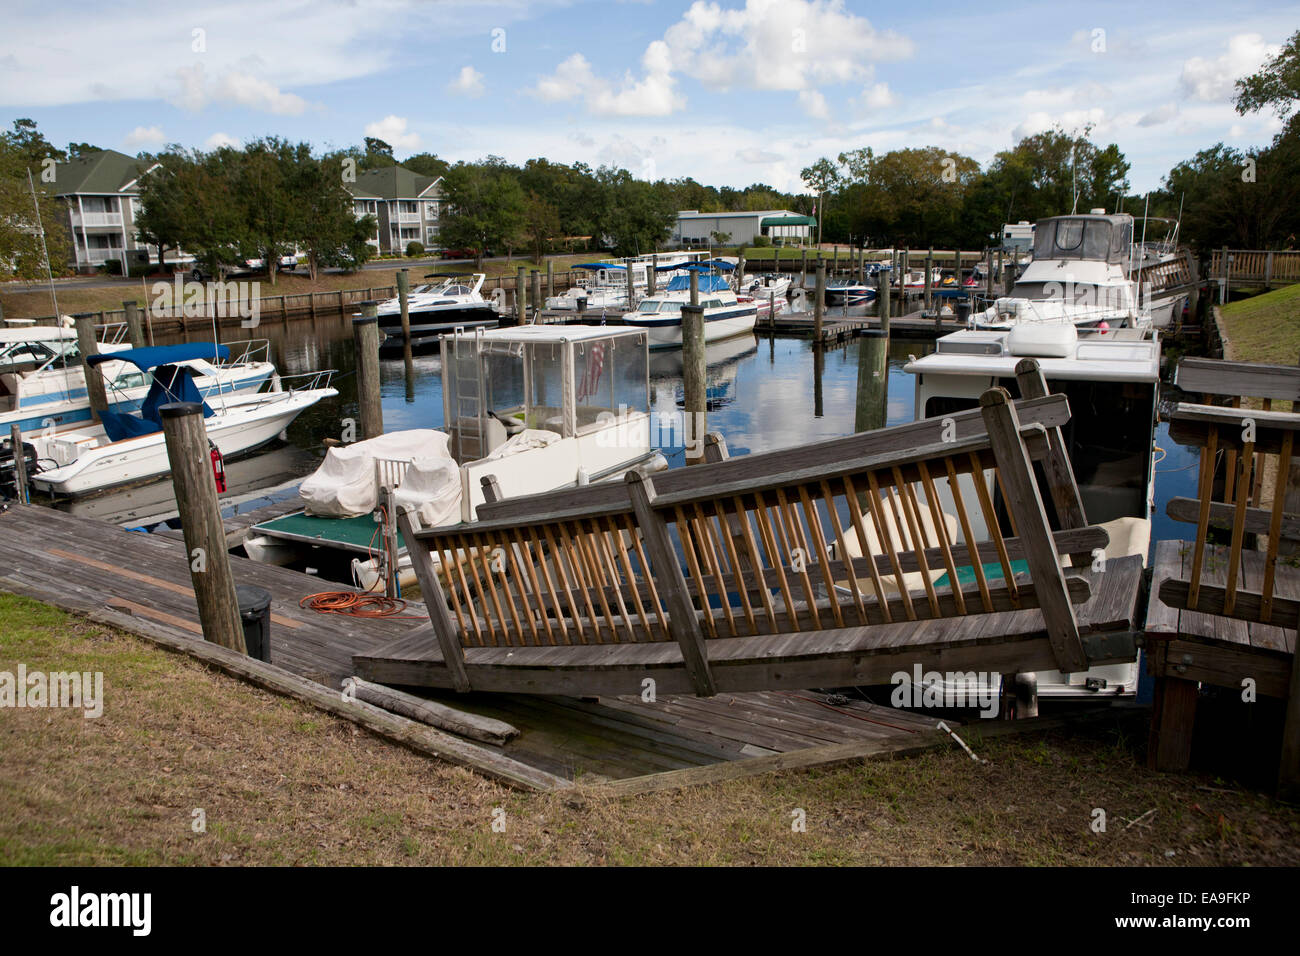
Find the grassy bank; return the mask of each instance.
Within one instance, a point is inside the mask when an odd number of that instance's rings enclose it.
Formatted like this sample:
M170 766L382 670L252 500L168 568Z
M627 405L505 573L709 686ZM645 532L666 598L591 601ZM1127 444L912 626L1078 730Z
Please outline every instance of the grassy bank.
M1294 365L1300 360L1300 283L1232 302L1220 308L1226 337L1225 357L1232 360Z
M351 724L231 679L137 639L28 600L0 594L0 670L102 670L106 697L103 717L86 720L79 711L0 708L0 864L503 864L699 863L704 864L1300 864L1300 812L1220 781L1147 773L1131 740L1113 730L1077 735L975 743L988 764L976 764L956 749L904 760L741 780L716 786L617 800L522 794L372 737ZM1106 833L1090 832L1094 807L1108 812ZM807 811L807 833L791 832L794 809ZM492 832L495 808L506 810L506 833ZM193 832L196 809L205 813L206 833Z
M394 286L397 272L405 265L402 260L390 260L392 268L365 270L350 274L323 274L313 281L304 274L280 274L273 285L263 276L245 277L255 283L258 296L275 296ZM60 313L67 314L89 311L120 309L124 300L134 299L143 304L150 302L156 297L150 290L155 282L168 280L153 278L120 279L110 287L88 288L72 283L56 283ZM0 288L0 303L5 317L16 318L53 315L53 307L49 287L43 284L8 283ZM532 260L517 257L508 265L503 261L486 261L483 270L488 277L514 275L518 267L538 268ZM428 271L472 273L475 266L471 260L445 266L411 266L412 282L419 282ZM555 257L552 261L555 272L566 272L575 263L590 261L590 255Z

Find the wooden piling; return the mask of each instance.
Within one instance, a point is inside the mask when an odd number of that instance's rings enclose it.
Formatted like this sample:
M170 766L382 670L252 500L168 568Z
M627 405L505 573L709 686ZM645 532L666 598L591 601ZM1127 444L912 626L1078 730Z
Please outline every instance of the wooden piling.
M647 293L652 296L656 294L657 286L657 275L659 260L658 253L652 255L652 260L650 270L647 276Z
M518 266L516 275L514 308L516 325L524 324L526 313L526 267Z
M993 270L994 261L993 256L993 250L991 247L986 250L986 284L986 294L989 299L993 298L994 283Z
M13 455L14 478L16 497L18 501L25 504L30 502L30 497L25 456L23 450L22 435L19 423L15 422L11 424L11 448Z
M98 354L93 313L77 313L74 318L81 362L83 369L92 418L96 421L100 421L100 412L107 409L107 400L104 382L101 373L88 364L89 357Z
M695 269L689 272L689 302L691 306L699 306L698 272Z
M825 307L826 273L826 265L819 255L816 264L814 306L814 342L820 342L822 338Z
M205 640L243 654L247 653L209 451L201 403L170 403L162 406L160 414L196 601Z
M735 271L735 290L738 294L742 291L746 261L745 257L743 253L738 256L738 260Z
M548 298L555 296L554 285L554 265L553 260L547 259L546 264L546 294Z
M801 271L800 288L807 289L807 246L801 248Z
M925 261L925 272L923 292L925 310L929 311L932 307L933 296L932 283L933 255L933 247L929 247Z
M632 265L632 259L624 259L626 278L627 310L630 311L636 308L634 281Z
M380 394L379 351L379 331L377 317L377 303L372 300L361 303L362 315L353 319L354 342L356 357L359 421L361 440L367 440L383 434L383 421Z
M685 434L688 460L692 458L702 460L702 443L705 432L707 396L705 334L704 309L696 303L682 305L681 316L683 366Z
M877 274L877 309L880 322L880 329L884 336L888 337L890 330L890 300L892 272L883 268Z
M855 431L861 432L885 427L888 389L888 371L887 367L888 337L886 333L868 330L859 338L858 369L855 409Z
M539 270L533 269L530 276L531 280L531 306L534 314L539 313L543 307L541 291L542 291L541 274Z
M133 348L141 348L147 345L136 300L124 300L123 304L125 321L127 326L129 338Z

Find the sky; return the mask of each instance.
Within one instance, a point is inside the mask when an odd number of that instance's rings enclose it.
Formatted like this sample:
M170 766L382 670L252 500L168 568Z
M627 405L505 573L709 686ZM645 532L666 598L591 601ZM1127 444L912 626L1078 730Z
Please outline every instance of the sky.
M860 0L702 0L676 3L633 0L337 0L192 0L183 4L113 1L42 3L0 0L0 125L29 116L56 145L74 141L135 153L172 143L206 149L274 134L326 148L348 146L375 135L393 145L398 158L426 150L452 162L497 155L517 164L533 157L623 166L642 179L686 177L717 186L761 182L786 191L804 191L799 171L817 159L868 145L877 152L930 144L987 162L1021 138L1057 125L1072 131L1091 123L1095 143L1117 143L1131 162L1131 194L1156 188L1170 167L1218 141L1243 148L1267 144L1280 125L1270 113L1240 117L1231 105L1234 80L1257 69L1300 25L1300 4L1190 1L1133 3L867 2Z

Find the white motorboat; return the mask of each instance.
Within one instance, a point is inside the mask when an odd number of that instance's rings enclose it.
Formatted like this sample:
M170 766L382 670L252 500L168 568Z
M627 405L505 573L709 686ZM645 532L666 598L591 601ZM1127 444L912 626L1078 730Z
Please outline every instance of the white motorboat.
M1074 412L1064 436L1088 523L1105 527L1111 538L1103 556L1094 554L1093 561L1138 554L1147 562L1154 505L1154 475L1161 344L1152 328L1089 329L1059 318L1049 322L1022 323L1007 329L965 330L938 339L936 352L910 361L904 368L916 378L916 418L936 418L978 406L980 394L992 386L1001 386L1018 396L1015 366L1025 357L1037 360L1052 393L1065 393ZM1074 698L1132 696L1136 691L1140 667L1135 663L1096 667L1080 673L1038 672L1039 697ZM999 509L1003 508L1000 490L990 479L988 489Z
M705 342L715 341L752 332L756 323L758 308L753 300L741 301L723 276L705 272L698 276L698 301L704 308ZM673 277L664 293L642 299L636 311L623 315L623 324L648 332L650 349L680 348L682 344L681 307L690 301L690 279L687 274Z
M127 362L150 378L149 391L137 412L116 408L101 412L101 423L42 433L29 439L36 451L39 470L30 478L34 487L56 496L78 496L166 475L170 468L158 409L169 402L190 401L203 403L208 436L221 456L236 456L276 439L303 410L338 392L328 385L330 371L294 377L299 387L283 387L290 377L274 378L272 392L216 396L209 404L199 394L193 369L187 363L195 359L230 359L229 348L212 343L192 343L122 351L90 357L89 364L96 368L110 362Z
M1055 217L1037 222L1034 232L1034 255L1007 295L996 299L992 307L970 316L971 327L1007 329L1022 322L1067 321L1084 328L1145 328L1153 325L1150 313L1139 303L1135 283L1128 277L1132 256L1133 219L1128 215L1108 215L1096 210L1089 214Z
M603 260L575 265L574 269L587 272L590 276L589 280L560 294L546 299L546 309L564 311L607 311L628 309L628 270L631 269L633 294L639 295L649 288L649 276L654 272L657 283L673 278L687 266L703 257L703 253L667 253L654 256L640 256L622 260Z
M440 336L457 328L496 327L499 319L491 301L483 299L481 292L486 276L480 273L470 275L434 273L425 276L443 281L419 285L410 290L408 296L408 316L412 349L436 345ZM377 309L378 323L385 336L381 344L381 350L402 349L404 344L401 322L400 297L394 297L379 304Z
M1130 278L1138 284L1140 297L1156 328L1164 329L1173 324L1175 316L1180 316L1188 297L1187 291L1169 291L1170 286L1177 287L1182 285L1181 266L1187 254L1178 245L1180 221L1168 218L1143 216L1141 238L1136 237L1128 271Z
M756 276L750 276L743 281L739 294L749 296L757 301L774 296L779 299L787 298L792 284L792 276L783 274L767 273Z
M482 480L490 475L503 498L526 495L618 477L633 467L657 469L664 460L651 449L647 333L613 326L575 325L530 325L447 335L441 344L444 428L398 431L328 452L326 463L300 489L306 509L255 525L243 546L252 559L279 564L306 563L327 576L348 577L365 589L390 579L389 566L403 587L414 577L399 541L389 552L373 513L383 513L385 498L423 527L476 521L478 507L486 500Z
M0 329L0 432L6 435L15 421L24 433L75 426L92 420L85 378L75 331L67 327L33 327ZM253 393L261 389L276 371L274 365L265 359L269 351L268 340L256 340L229 345L232 357L229 361L219 361L215 352L180 363L191 369L201 398ZM110 357L98 369L106 384L105 392L111 408L121 411L137 410L149 392L148 377L132 364L113 359L113 354L130 349L130 345L113 339L97 342L99 354Z

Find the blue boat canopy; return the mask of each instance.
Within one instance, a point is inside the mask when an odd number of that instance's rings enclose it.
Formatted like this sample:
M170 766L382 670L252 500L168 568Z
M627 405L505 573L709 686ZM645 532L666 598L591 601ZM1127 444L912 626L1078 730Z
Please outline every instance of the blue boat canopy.
M571 268L595 271L605 269L624 269L627 267L621 264L598 262L578 264Z
M194 381L192 370L188 367L162 364L157 366L148 394L142 403L139 414L108 409L100 411L101 423L108 438L114 442L162 431L160 409L163 405L174 402L190 402L201 404L205 419L215 414L205 402ZM184 349L192 345L133 350L137 352L164 351L170 348Z
M197 342L177 345L147 347L92 355L87 358L88 365L94 366L109 361L124 361L134 365L142 371L148 371L158 366L200 359L213 360L224 360L230 357L229 347L212 342Z
M730 288L725 277L705 274L698 277L698 291L702 293L727 290ZM690 283L690 276L675 276L670 279L667 290L669 292L689 291Z

